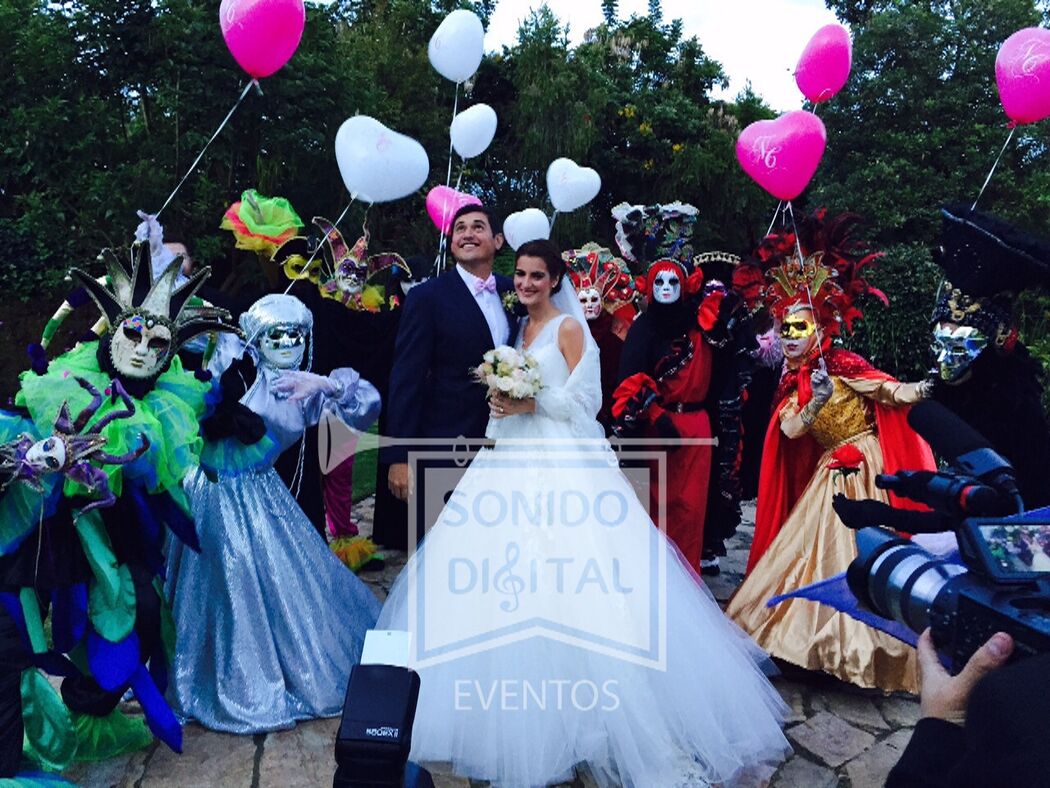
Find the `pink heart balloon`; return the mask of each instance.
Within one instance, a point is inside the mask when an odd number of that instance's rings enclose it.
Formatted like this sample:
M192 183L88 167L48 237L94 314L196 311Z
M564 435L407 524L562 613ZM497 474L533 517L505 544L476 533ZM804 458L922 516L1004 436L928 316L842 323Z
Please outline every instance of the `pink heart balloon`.
M1007 115L1015 122L1021 124L1033 123L1050 116L1050 30L1032 27L1020 30L1011 35L1000 48L995 63L996 79L1002 105Z
M751 124L744 129L737 141L736 155L744 171L764 189L779 200L792 200L805 189L818 167L826 145L826 129L818 117L809 112L799 110L789 112L774 120L760 121Z
M810 40L802 53L795 72L796 83L806 98L815 103L823 102L831 98L845 85L851 70L851 43L849 33L842 25L830 24L819 29Z
M426 206L429 217L442 234L448 234L451 229L452 220L459 209L466 205L482 205L481 200L474 196L462 193L443 185L439 185L430 190L426 199Z
M222 0L219 12L221 30L228 48L240 66L254 79L270 76L286 64L296 51L305 28L305 8L303 0Z

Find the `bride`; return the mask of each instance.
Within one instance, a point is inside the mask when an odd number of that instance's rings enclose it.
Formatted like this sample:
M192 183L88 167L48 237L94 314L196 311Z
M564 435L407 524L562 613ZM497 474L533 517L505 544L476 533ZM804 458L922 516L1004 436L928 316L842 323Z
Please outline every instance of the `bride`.
M584 764L600 785L673 786L753 784L768 778L790 749L780 729L787 707L761 671L767 657L722 613L713 597L644 510L595 418L601 404L598 352L555 246L536 240L518 248L513 283L527 314L518 330L517 348L532 358L540 371L542 388L533 399L491 396L488 437L496 439L494 448L481 451L447 499L435 523L391 590L377 627L410 631L412 665L421 676L421 691L413 733L412 760L446 762L460 775L505 786L540 786L572 779L574 768Z

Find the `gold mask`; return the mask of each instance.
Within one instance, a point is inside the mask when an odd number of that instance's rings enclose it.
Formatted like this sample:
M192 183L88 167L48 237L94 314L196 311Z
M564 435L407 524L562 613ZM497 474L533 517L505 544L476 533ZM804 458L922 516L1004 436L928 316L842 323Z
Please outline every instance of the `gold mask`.
M814 322L796 318L788 318L783 321L780 328L780 335L783 339L796 340L805 339L813 335L816 331L816 327Z

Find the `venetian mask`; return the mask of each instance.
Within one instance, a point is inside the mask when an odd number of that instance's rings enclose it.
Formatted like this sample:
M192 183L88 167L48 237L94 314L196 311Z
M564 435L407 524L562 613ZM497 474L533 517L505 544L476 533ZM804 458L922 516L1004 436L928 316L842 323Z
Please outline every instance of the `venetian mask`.
M279 369L299 369L306 349L307 332L302 326L285 325L283 326L274 326L264 331L257 341L260 354L265 362L270 366Z
M654 302L662 304L671 304L677 302L681 295L681 281L677 273L670 271L660 271L655 275L652 288L652 295Z
M367 274L367 263L358 261L351 257L342 261L338 266L335 272L335 279L337 286L342 293L352 296L358 295L362 292Z
M26 463L36 470L43 473L56 472L62 469L66 465L67 455L65 443L59 438L53 436L35 443L27 450L25 459Z
M596 289L592 287L581 289L578 293L578 298L584 313L585 318L589 321L597 319L600 315L602 311L602 302L600 292Z
M989 340L980 330L969 326L959 326L948 323L938 323L934 330L931 348L936 360L937 370L942 380L948 383L960 382L974 361L988 345Z
M789 360L798 360L806 358L814 349L818 336L817 327L810 309L801 309L787 314L780 323L779 331L781 340L781 345L785 358Z
M173 339L171 328L164 322L158 320L151 315L130 314L117 325L110 338L110 358L114 368L122 375L132 379L150 379L161 373L170 359Z

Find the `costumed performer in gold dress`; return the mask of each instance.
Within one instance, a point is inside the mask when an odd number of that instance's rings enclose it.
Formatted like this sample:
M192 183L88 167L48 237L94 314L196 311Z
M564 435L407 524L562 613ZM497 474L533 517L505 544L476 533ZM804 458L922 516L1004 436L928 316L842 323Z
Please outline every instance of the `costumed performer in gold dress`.
M726 613L773 656L807 669L823 671L860 687L917 691L916 660L912 647L818 602L795 598L767 608L770 598L844 572L857 553L853 531L842 524L831 506L835 493L854 499L890 500L875 484L876 474L935 468L931 450L906 423L907 406L928 396L928 384L900 383L859 356L832 345L832 339L861 315L853 300L864 292L886 300L885 296L865 283L860 273L877 255L860 256L850 235L857 218L847 214L825 222L821 212L800 225L800 244L791 233L768 235L755 255L768 280L763 295L776 321L784 351L784 366L763 451L755 532L744 583L731 600ZM893 506L906 505L894 498Z

